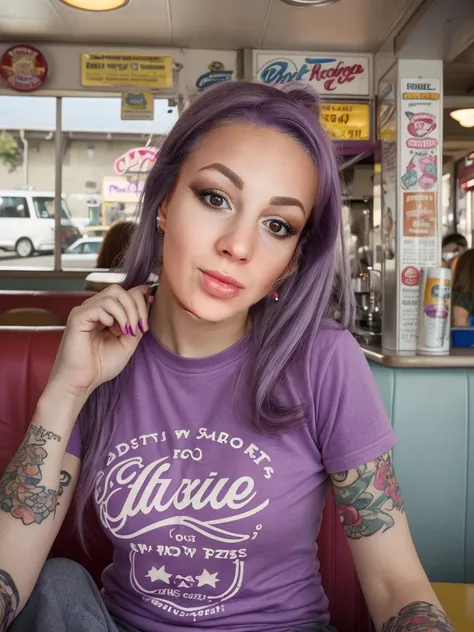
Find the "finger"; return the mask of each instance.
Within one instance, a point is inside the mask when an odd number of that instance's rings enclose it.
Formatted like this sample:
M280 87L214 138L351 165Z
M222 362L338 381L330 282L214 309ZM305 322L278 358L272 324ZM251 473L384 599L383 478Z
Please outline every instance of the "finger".
M123 332L119 324L115 321L113 325L109 328L110 331L114 336L119 337L125 335L126 335L124 330Z
M72 310L68 320L68 325L79 331L85 332L89 332L101 325L103 328L113 326L115 321L114 316L105 310L99 305L89 305L86 309L79 307Z
M111 286L106 294L107 298L101 300L107 300L111 298L120 304L126 313L126 317L125 330L135 337L137 332L139 315L138 314L137 306L131 295L125 290L119 286Z
M148 315L148 304L147 300L149 293L149 286L139 286L129 291L129 294L133 299L135 303L138 314L138 327L139 331L143 334L149 330Z

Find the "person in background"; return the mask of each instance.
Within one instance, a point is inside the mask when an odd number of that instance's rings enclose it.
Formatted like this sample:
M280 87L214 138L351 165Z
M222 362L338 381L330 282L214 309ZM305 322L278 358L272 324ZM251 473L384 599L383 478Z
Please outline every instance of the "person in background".
M471 320L474 316L474 249L469 249L459 256L454 275L452 287L452 325L456 327L465 327L470 325Z
M135 223L131 221L117 221L110 227L105 236L100 248L97 260L96 268L109 270L113 270L120 266L124 254L130 242L132 236L136 227Z
M97 259L96 268L112 272L117 270L120 266L125 253L130 242L136 227L135 222L129 221L117 221L110 227L105 236L100 248ZM109 283L86 278L84 288L87 291L92 291L99 292L108 287Z
M466 238L462 235L458 233L451 233L442 238L442 249L443 267L451 268L453 274L457 264L459 256L463 254L468 248L468 244Z

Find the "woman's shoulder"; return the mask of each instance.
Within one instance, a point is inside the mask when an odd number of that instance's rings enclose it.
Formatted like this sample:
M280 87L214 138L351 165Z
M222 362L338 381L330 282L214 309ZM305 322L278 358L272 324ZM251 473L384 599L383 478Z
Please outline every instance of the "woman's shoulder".
M460 292L456 290L453 290L452 295L452 302L453 306L458 306L463 308L470 313L474 312L474 298L469 294Z
M333 320L323 319L319 328L310 335L301 358L304 362L312 382L334 372L338 374L339 378L344 374L354 371L358 371L367 367L367 363L363 353L358 343L352 334L341 324Z

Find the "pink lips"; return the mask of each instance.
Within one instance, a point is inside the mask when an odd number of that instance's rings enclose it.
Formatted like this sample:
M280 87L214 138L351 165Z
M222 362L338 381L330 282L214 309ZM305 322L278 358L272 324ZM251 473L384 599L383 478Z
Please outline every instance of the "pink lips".
M216 298L225 299L233 298L239 295L244 288L245 287L233 278L215 271L202 270L201 272L204 290L210 295Z

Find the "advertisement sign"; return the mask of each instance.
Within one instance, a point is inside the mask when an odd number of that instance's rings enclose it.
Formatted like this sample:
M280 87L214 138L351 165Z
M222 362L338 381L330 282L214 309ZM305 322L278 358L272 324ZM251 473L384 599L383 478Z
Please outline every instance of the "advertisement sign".
M209 88L224 82L232 80L234 72L233 70L227 69L223 63L219 61L214 61L209 64L207 71L198 77L195 84L198 91L201 92Z
M137 87L153 89L168 88L173 88L172 56L168 55L163 55L111 52L88 52L81 55L81 84L85 87Z
M370 96L370 73L371 65L369 56L358 56L342 53L333 54L323 53L315 53L301 54L261 51L254 51L254 75L257 81L269 85L280 87L291 82L298 81L309 83L322 95L366 96Z
M438 265L440 244L438 207L441 193L439 173L441 164L441 148L440 125L442 114L440 107L440 83L438 79L408 79L402 78L400 84L400 140L398 172L399 176L398 186L402 220L399 227L400 258L399 327L399 349L409 351L416 350L416 341L419 295L420 267L434 267Z
M146 174L150 172L156 159L158 153L158 149L151 147L143 147L139 148L134 148L126 152L114 161L114 170L116 174L121 176L125 175Z
M344 141L359 140L367 141L370 140L370 105L359 103L335 103L323 102L321 105L321 115L320 119L323 126L330 137L334 140Z
M124 176L119 177L103 177L102 192L104 202L110 203L112 202L133 203L137 203L144 188L145 180L144 178L128 178Z
M11 47L3 53L0 59L0 75L10 89L21 92L31 92L41 87L44 83L46 79L48 71L48 65L45 57L38 49L31 46L23 45L17 45Z
M179 75L178 79L180 92L185 96L192 98L217 85L226 82L238 79L239 61L239 53L235 50L188 50L186 49L182 51L183 57L183 68Z
M154 120L154 97L153 93L144 91L128 91L122 93L121 102L121 120Z

